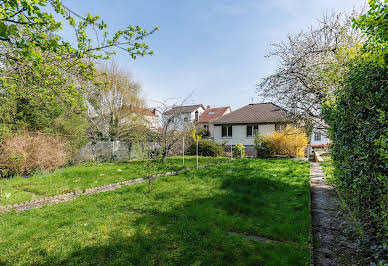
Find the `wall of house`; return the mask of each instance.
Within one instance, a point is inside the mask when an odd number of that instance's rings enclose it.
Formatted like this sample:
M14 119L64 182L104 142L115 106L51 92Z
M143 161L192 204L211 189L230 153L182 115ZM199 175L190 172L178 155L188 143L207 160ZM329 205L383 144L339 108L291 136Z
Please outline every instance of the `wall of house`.
M323 131L322 133L321 131L321 140L315 140L315 135L317 131L313 131L313 133L311 139L311 145L328 145L330 141L330 140Z
M249 145L254 145L254 141L255 137L247 137L246 134L246 125L233 125L232 128L232 137L222 137L222 126L216 125L214 125L214 129L213 133L214 141L220 143L225 143L225 141L227 145L235 145L240 143L244 145L244 146ZM259 133L263 135L272 134L275 130L275 124L259 124Z

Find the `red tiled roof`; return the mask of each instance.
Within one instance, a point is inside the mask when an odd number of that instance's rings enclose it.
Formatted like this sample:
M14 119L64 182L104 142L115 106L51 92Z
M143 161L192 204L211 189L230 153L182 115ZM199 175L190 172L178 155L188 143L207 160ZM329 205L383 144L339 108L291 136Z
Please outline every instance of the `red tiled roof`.
M140 107L125 105L124 105L120 108L123 110L127 110L131 111L135 113L139 113L146 116L151 116L158 117L158 114L156 113L156 109L149 109Z
M290 114L284 109L270 102L271 103L265 103L249 104L243 107L225 115L220 117L212 122L216 124L229 123L249 123L272 122L283 122L289 120Z
M226 107L208 108L200 115L198 123L206 123L210 121L218 118L222 116L230 107L228 106Z

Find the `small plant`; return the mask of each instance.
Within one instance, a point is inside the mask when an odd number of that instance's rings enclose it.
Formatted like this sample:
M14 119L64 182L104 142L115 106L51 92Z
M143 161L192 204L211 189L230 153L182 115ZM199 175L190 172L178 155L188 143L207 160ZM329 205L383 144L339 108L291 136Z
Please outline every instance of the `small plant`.
M241 144L236 144L233 149L233 157L241 157L241 158L245 156L245 146Z

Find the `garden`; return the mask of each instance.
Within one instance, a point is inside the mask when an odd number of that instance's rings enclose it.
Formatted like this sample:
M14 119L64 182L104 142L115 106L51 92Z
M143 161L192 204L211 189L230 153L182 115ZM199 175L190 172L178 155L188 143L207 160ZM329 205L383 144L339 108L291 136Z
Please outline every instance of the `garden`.
M14 212L3 214L0 221L0 264L121 264L144 265L167 264L200 264L309 265L311 240L309 204L309 163L305 161L285 159L241 159L219 165L191 171L186 171L174 176L165 177L155 180L153 189L150 193L146 184L139 184L109 192L78 198L73 201L18 213ZM125 166L112 166L112 169Z

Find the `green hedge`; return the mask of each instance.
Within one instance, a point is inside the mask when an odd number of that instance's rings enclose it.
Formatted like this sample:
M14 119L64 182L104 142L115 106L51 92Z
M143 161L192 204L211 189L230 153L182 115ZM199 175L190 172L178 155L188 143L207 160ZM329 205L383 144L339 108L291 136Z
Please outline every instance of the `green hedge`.
M209 156L214 157L221 156L225 156L225 152L222 145L221 145L210 140L200 140L198 146L198 152L200 156ZM194 143L189 147L188 152L189 154L194 155L196 154L196 143Z
M387 121L388 101L388 69L386 65L377 64L372 60L358 59L351 64L343 89L338 94L336 103L331 106L326 106L324 113L326 121L329 123L333 145L331 150L334 162L336 176L335 181L345 199L363 228L364 248L367 252L366 258L376 261L387 258L388 235L388 214L387 210L388 200L388 125Z

